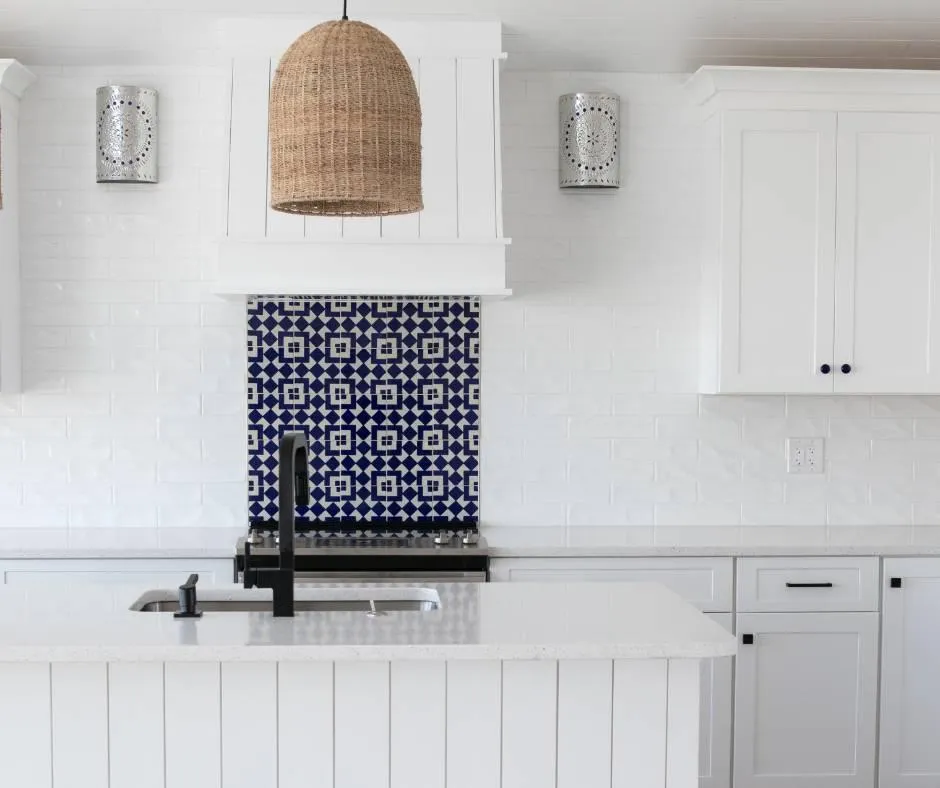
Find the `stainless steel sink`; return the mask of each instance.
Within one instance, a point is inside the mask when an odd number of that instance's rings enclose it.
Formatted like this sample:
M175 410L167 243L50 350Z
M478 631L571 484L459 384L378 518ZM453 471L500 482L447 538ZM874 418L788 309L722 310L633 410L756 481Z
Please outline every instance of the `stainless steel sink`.
M422 588L384 589L297 589L295 599L295 612L361 612L373 615L380 615L392 612L424 612L438 610L440 606L440 598L435 590ZM223 592L208 589L199 594L198 609L205 613L221 613L270 612L272 608L272 599L260 596L258 591L245 591ZM138 612L159 613L176 613L179 608L178 592L167 589L158 589L146 592L131 605L130 610Z

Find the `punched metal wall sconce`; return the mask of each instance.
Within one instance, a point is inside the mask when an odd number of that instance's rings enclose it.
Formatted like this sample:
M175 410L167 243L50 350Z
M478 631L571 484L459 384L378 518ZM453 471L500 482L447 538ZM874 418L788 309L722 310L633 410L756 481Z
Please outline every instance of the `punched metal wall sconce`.
M156 90L131 86L112 86L99 87L96 94L97 122L97 159L96 174L98 183L158 183L158 95Z
M560 137L559 146L559 186L564 189L581 188L618 188L620 184L620 100L618 96L607 93L590 92L561 95L559 102Z

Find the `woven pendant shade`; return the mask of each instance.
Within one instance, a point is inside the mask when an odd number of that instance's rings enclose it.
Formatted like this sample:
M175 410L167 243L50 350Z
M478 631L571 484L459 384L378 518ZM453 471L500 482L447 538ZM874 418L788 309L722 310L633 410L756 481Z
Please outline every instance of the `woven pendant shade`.
M278 211L305 215L376 216L412 213L422 209L421 176L421 111L416 86L408 63L395 43L378 29L358 21L339 20L318 25L294 42L280 61L271 89L269 123L271 163L271 207Z

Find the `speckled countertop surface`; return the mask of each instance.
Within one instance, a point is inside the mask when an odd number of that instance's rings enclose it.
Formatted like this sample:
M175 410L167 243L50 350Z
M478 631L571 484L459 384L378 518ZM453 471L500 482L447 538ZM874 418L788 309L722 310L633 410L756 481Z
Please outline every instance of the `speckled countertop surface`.
M562 584L512 583L476 584L458 583L424 587L440 595L439 610L394 612L376 617L353 611L299 613L292 619L274 619L270 612L208 612L199 620L176 620L171 613L138 613L127 609L146 589L139 586L50 588L26 590L0 586L0 661L263 661L475 659L631 659L708 658L732 655L737 647L733 636L661 584L581 583ZM402 589L357 587L300 589L297 597L344 598L408 593ZM234 585L200 589L201 599L255 598L270 599L270 591L247 591Z
M855 556L940 556L940 526L723 526L483 527L493 558L637 557L794 556L832 555ZM164 559L225 560L233 558L236 540L244 534L244 529L220 528L185 529L173 528L29 529L0 529L0 560L113 559Z

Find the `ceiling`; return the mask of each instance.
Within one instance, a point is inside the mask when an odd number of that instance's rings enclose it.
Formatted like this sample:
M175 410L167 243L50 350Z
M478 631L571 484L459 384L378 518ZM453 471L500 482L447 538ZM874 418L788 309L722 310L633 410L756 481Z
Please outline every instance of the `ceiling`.
M689 71L703 64L731 64L911 68L940 68L940 4L935 0L350 0L350 15L355 18L417 16L497 18L504 22L508 68L547 70ZM37 0L2 0L0 11L0 57L11 56L32 64L212 61L216 23L222 17L280 13L338 16L341 0Z

